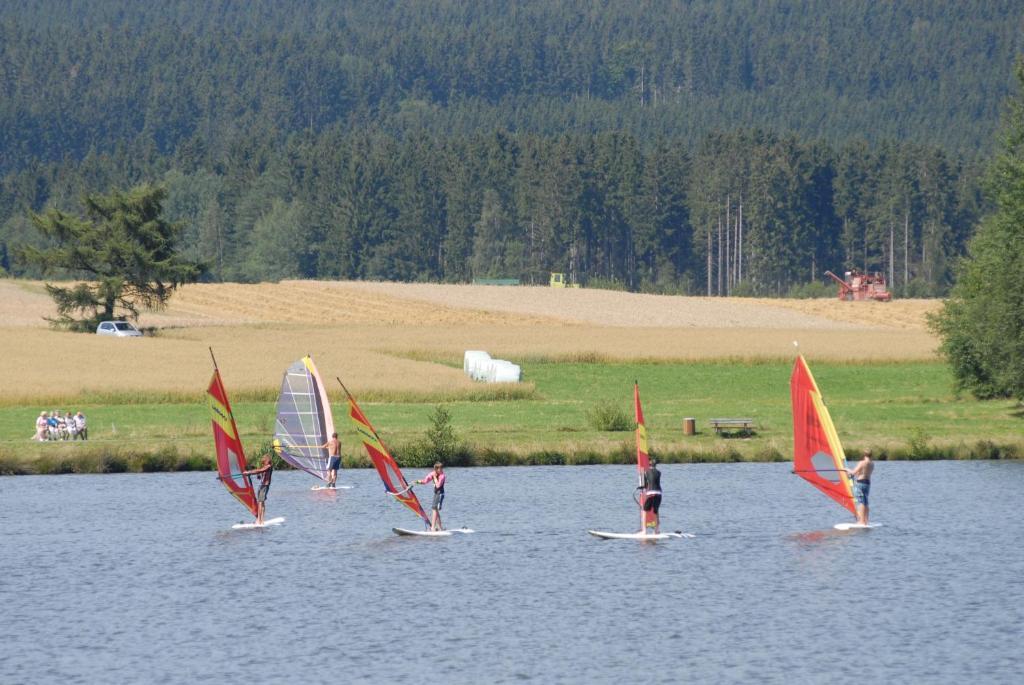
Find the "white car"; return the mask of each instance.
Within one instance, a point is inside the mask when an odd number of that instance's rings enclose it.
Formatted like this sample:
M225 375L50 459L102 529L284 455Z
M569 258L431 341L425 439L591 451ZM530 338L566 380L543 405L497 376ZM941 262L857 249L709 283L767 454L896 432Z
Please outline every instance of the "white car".
M97 335L120 337L141 337L143 334L132 324L126 321L104 321L99 324L96 331Z

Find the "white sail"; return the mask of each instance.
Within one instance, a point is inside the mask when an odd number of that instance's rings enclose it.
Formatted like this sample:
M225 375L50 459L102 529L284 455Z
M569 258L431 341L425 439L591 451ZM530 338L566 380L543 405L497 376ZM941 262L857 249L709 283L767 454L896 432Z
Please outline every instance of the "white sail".
M311 358L307 356L291 365L285 372L277 404L274 446L277 453L290 464L323 480L327 480L329 456L325 445L334 431L334 427L327 395L319 374Z

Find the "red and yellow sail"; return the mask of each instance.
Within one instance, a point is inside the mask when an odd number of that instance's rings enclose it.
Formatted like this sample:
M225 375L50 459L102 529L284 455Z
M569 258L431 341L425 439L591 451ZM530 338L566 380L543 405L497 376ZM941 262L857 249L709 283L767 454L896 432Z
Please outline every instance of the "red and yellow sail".
M634 393L635 406L636 434L637 467L640 491L639 501L641 517L641 532L652 534L658 532L658 516L654 511L644 511L644 505L648 496L644 486L644 476L650 465L647 434L639 393L638 383L635 382Z
M825 494L852 512L856 513L851 480L846 470L846 458L835 428L817 385L803 357L798 355L791 376L791 396L793 419L794 448L793 471Z
M228 398L219 371L215 368L208 390L208 402L211 413L213 433L216 451L218 472L221 481L232 495L238 499L255 517L257 510L256 496L249 476L241 475L247 468L243 449Z
M404 477L397 463L385 446L379 436L357 404L354 397L348 394L349 408L349 415L372 462L384 484L385 490L420 517L427 526L430 522L417 497Z

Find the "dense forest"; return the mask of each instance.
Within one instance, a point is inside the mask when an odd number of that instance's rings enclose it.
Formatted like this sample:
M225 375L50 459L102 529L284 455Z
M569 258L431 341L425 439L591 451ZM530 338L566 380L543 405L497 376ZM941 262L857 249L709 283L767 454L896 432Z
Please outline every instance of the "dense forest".
M0 10L0 268L17 275L40 275L14 258L14 245L39 240L25 214L52 206L75 211L79 196L152 180L168 187L166 217L186 224L183 252L210 263L212 279L259 280L289 277L460 281L512 276L536 283L556 269L592 285L673 292L782 294L830 269L884 270L899 293L941 294L982 211L977 171L988 153L1024 31L1022 3L992 0L877 3L791 1L593 2L194 2L137 3L126 0L66 0L43 3L5 3Z

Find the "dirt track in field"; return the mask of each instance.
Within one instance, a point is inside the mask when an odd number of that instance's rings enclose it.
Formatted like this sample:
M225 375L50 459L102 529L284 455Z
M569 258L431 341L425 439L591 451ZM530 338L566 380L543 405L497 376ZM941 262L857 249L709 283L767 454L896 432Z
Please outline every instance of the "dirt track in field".
M428 302L447 308L506 313L521 316L544 316L567 322L621 327L812 329L850 330L858 328L925 329L926 315L942 306L938 300L899 300L889 303L867 302L841 302L835 299L799 300L663 296L588 289L559 289L535 286L510 287L432 284L408 284L381 282L322 283L328 289L358 290L399 300Z
M662 296L587 289L557 289L535 286L510 287L372 282L285 281L277 284L195 284L179 289L165 312L143 314L142 324L161 326L200 326L290 322L308 324L466 325L471 324L526 325L530 324L689 329L712 328L835 330L878 329L926 330L926 315L941 307L937 300L899 300L889 303L862 302L848 303L831 299L795 300ZM53 305L40 283L0 281L0 326L46 326L43 317L56 314Z

